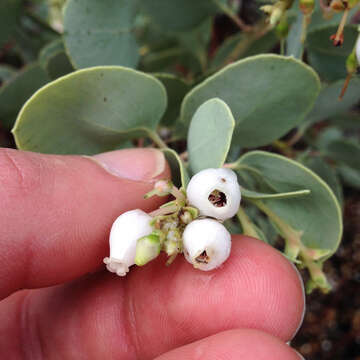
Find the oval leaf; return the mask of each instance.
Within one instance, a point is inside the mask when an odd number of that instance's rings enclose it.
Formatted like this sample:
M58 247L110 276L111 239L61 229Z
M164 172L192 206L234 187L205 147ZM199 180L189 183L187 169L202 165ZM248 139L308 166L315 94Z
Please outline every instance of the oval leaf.
M329 186L332 190L336 196L341 206L343 202L343 196L341 184L335 171L328 163L324 161L321 157L317 156L318 157L305 157L302 161L303 164L309 168L323 179Z
M65 45L75 67L82 68L100 65L121 65L131 67L136 67L139 57L138 46L133 31L133 24L136 12L137 1L117 0L109 0L105 1L91 0L69 0L64 11L64 35Z
M189 84L174 75L165 73L155 73L154 76L159 80L160 80L166 89L167 93L168 101L167 109L160 123L165 126L170 126L174 124L179 117L180 113L180 109L181 103L184 97L190 88Z
M339 102L339 96L344 85L344 80L340 80L330 85L324 87L321 91L312 110L308 116L306 121L313 123L330 118L343 113L349 110L359 102L360 98L360 79L354 77L350 82L345 95L343 99Z
M183 187L185 190L189 181L189 176L184 164L177 153L177 152L171 149L167 148L162 150L171 169L172 179L172 180L177 187Z
M179 1L173 0L154 0L150 1L146 0L141 0L142 6L155 22L163 28L172 31L183 31L191 29L203 21L207 17L217 12L217 8L212 1L206 0L182 0L179 5Z
M340 139L329 142L323 151L330 157L335 160L359 171L360 171L360 144L347 140Z
M22 0L1 0L0 5L0 48L6 43L13 34L15 32L18 19L20 15L22 3Z
M51 83L37 92L25 105L19 115L13 131L17 144L20 149L37 151L47 153L92 154L113 149L126 140L139 136L145 136L155 130L165 110L167 101L164 87L158 80L151 76L131 69L120 67L96 67L75 72Z
M50 81L50 79L45 71L39 64L33 64L26 67L2 86L0 89L0 123L8 129L11 129L21 108L28 99L41 87Z
M311 191L310 195L292 199L271 199L263 200L277 215L293 227L296 231L304 231L301 239L304 245L311 248L330 250L329 256L336 251L342 236L342 223L341 210L338 202L335 196L327 184L313 172L299 163L282 156L261 151L254 151L246 154L239 159L239 164L245 164L259 170L267 181L279 192L287 192L296 190L300 188L305 188Z
M218 97L227 103L233 113L236 123L233 141L245 147L255 147L268 144L282 136L302 121L313 105L320 89L319 79L313 70L299 61L292 58L273 55L260 55L242 60L232 64L207 79L188 93L183 102L181 112L181 120L184 126L188 126L193 115L198 107L207 100L214 97Z
M190 125L188 136L188 147L190 166L193 174L207 168L220 168L224 163L231 144L231 140L235 124L235 121L229 108L222 100L216 98L207 101L201 105L194 115Z

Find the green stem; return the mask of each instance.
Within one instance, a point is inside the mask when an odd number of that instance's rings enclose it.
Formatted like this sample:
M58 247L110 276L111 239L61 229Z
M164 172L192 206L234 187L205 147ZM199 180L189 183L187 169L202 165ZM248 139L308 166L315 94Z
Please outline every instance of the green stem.
M302 246L301 239L302 232L293 229L290 225L285 222L269 208L260 200L254 200L247 199L251 202L256 206L270 218L276 225L280 231L285 240L285 248L284 252L287 257L292 261L296 261Z
M158 132L152 131L148 131L148 135L151 140L160 148L162 149L166 149L169 147L166 144L157 133Z
M285 54L285 38L281 38L280 41L280 55L284 56Z
M310 293L313 288L319 287L324 293L328 293L331 289L331 285L328 282L326 276L322 270L322 264L317 263L313 261L308 260L306 257L302 256L303 260L303 261L309 272L311 277L311 279L315 285L310 288Z
M251 27L245 24L230 7L218 0L213 0L213 3L225 14L242 30L246 32L251 30Z
M51 27L48 23L37 15L30 11L31 10L26 10L26 14L28 18L29 18L34 22L45 30L49 31L54 34L59 35L60 35L56 30Z
M178 211L178 206L176 205L171 205L166 207L160 208L149 213L150 216L154 217L158 216L162 216L174 213L174 212Z
M254 226L254 225L243 209L240 207L238 211L237 216L239 220L243 230L243 234L249 236L256 238L259 238L259 236Z
M276 225L280 231L286 242L284 254L292 261L297 262L297 257L300 256L303 263L310 273L311 280L309 289L310 291L317 287L326 293L332 289L326 278L326 276L322 270L322 262L318 262L314 260L327 254L325 250L321 250L310 249L304 246L301 241L302 232L296 230L286 223L262 202L258 200L249 200L269 217Z

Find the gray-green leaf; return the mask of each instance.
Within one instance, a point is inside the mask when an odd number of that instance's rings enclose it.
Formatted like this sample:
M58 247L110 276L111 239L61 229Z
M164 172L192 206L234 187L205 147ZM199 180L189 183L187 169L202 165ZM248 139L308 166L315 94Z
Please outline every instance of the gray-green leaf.
M340 102L339 97L342 88L344 84L344 80L340 80L330 85L324 87L321 91L315 103L314 107L308 116L307 121L314 123L338 115L342 114L350 109L359 102L360 98L360 79L356 78L351 80L347 90L344 97Z
M184 127L189 126L192 117L198 107L207 100L214 97L218 97L227 103L233 113L236 123L233 139L233 143L237 143L245 147L255 147L268 144L282 136L302 121L313 105L320 89L320 83L317 75L312 69L301 62L292 58L273 55L259 55L242 60L232 64L210 77L190 91L184 99L181 110L181 121Z
M235 121L230 109L225 102L215 97L201 105L194 115L190 125L188 136L188 147L190 166L193 174L207 168L220 168L224 163L231 144L231 140L235 124Z
M73 154L92 154L113 149L119 146L123 141L140 136L152 136L166 108L166 91L162 84L154 77L128 68L118 67L97 67L78 71L54 81L34 94L26 104L19 115L13 131L19 149L37 151L46 153Z
M39 64L35 63L26 67L7 82L0 88L0 122L6 129L11 129L21 108L28 99L32 95L42 86L51 80L50 79L45 71Z
M308 52L308 57L310 65L319 73L320 77L328 81L333 81L345 78L347 74L346 69L346 58L351 53L358 34L356 26L350 25L346 26L344 30L344 44L340 47L335 47L330 39L330 36L336 33L337 25L326 25L309 32L306 43Z
M153 1L145 0L141 0L142 7L150 16L156 24L169 31L185 31L190 29L199 24L209 16L217 12L217 7L209 0L195 0L197 1L189 0L151 0Z
M308 189L312 192L306 196L290 199L271 199L263 200L265 204L281 218L296 230L304 232L301 238L304 245L310 248L329 250L330 252L328 256L336 251L342 236L342 222L341 209L335 196L329 187L323 180L310 170L299 163L282 156L261 151L254 151L246 154L239 159L239 164L244 164L250 166L259 170L267 181L279 192L287 192L302 189Z
M117 0L97 1L99 0L69 0L64 11L64 35L65 45L72 61L76 68L82 68L100 65L121 65L129 67L136 67L139 57L138 46L133 31L133 25L136 13L137 1Z
M182 187L186 189L187 185L189 181L189 176L184 164L177 153L177 152L169 148L162 150L165 156L170 167L171 168L172 180L177 187Z

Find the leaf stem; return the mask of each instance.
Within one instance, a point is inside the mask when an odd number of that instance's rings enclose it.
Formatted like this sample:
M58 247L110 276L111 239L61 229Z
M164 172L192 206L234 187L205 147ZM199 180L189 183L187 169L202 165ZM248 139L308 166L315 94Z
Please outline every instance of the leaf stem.
M147 132L149 137L160 149L165 149L169 147L166 144L161 138L158 134L157 132L153 131L149 131Z
M326 278L326 276L322 270L322 261L315 261L315 259L324 255L328 255L328 252L321 249L310 249L304 246L301 240L302 233L304 232L293 229L290 225L285 222L261 201L257 200L249 200L269 217L275 224L278 228L285 241L285 248L284 253L290 260L296 263L298 262L297 257L300 256L303 263L310 273L311 279L309 289L310 291L317 287L321 289L325 293L329 291L331 287Z
M281 38L280 41L280 55L284 56L285 54L285 38Z
M334 46L341 46L343 42L343 34L344 28L346 24L348 15L349 14L349 10L347 7L344 11L342 18L339 25L336 33L334 37L330 37L333 41Z
M178 206L176 205L170 205L172 206L168 206L160 208L149 213L149 215L153 217L167 215L175 212L178 210Z
M49 31L54 34L59 35L61 35L56 30L52 28L50 24L49 24L44 20L37 15L30 11L31 10L26 10L25 15L29 18L34 22L45 30Z
M284 252L287 257L292 261L296 261L297 258L300 252L301 246L302 245L301 240L302 232L294 229L288 224L284 221L260 200L248 199L251 202L256 206L270 218L275 224L278 228L285 240L285 247Z
M237 213L237 217L241 225L243 230L243 234L247 236L250 236L255 238L259 238L259 236L254 226L254 225L248 216L245 212L242 207L240 207Z
M244 23L244 21L239 18L239 17L230 7L218 0L213 0L213 3L225 14L238 26L238 28L245 32L247 32L252 31L252 27Z

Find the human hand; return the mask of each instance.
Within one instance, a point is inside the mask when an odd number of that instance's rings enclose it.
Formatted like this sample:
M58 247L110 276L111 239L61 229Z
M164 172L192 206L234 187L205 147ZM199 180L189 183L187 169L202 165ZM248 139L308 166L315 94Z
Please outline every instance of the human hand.
M0 261L0 353L8 359L149 359L157 357L162 360L179 359L258 359L294 360L302 358L285 343L293 337L301 323L304 309L304 296L302 282L294 268L279 252L261 241L242 236L234 236L231 256L221 268L210 272L197 271L180 256L170 267L165 268L165 259L161 257L142 268L133 268L125 278L120 278L106 271L101 259L108 255L108 234L112 223L119 214L130 209L141 208L147 211L157 208L164 199L159 198L143 199L143 195L151 190L154 180L170 177L169 169L162 154L156 150L142 149L118 151L97 156L95 161L87 157L43 155L1 148L0 153Z

